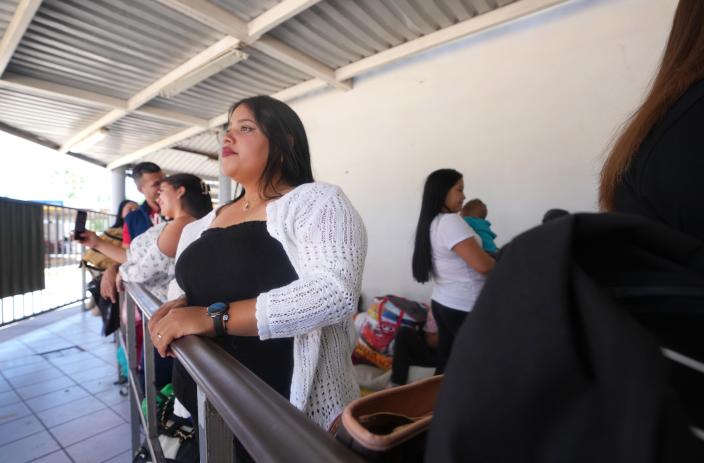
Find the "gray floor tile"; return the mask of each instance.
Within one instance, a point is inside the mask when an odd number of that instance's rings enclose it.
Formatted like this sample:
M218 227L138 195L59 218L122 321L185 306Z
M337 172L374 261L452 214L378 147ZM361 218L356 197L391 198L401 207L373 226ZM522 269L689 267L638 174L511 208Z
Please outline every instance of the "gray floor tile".
M133 460L132 450L128 450L128 451L122 453L110 459L105 461L104 463L131 463Z
M64 372L70 375L71 374L81 372L93 368L98 368L107 365L107 362L96 357L89 359L82 362L72 363L65 365L61 365L57 367Z
M83 371L78 372L70 374L69 375L72 379L78 383L81 383L85 381L105 378L109 377L114 382L117 378L117 368L106 364L96 368L88 368Z
M64 355L59 355L62 353L55 353L58 354L47 358L50 362L56 366L63 366L79 362L83 362L90 359L95 358L92 354L81 350L81 352L72 352L68 354Z
M50 435L46 430L0 447L0 461L16 463L23 463L47 455L60 449L59 445Z
M117 348L117 345L113 343L109 343L109 344L102 345L91 350L91 351L94 355L106 353L112 353L114 354Z
M72 461L64 451L59 451L50 454L38 459L32 461L31 463L72 463Z
M16 402L16 403L0 407L0 424L3 424L21 417L27 416L32 414L31 410L22 402Z
M34 342L51 341L54 337L50 331L46 330L33 330L14 339L14 340L25 343Z
M39 383L45 381L66 376L61 370L53 367L46 367L35 372L22 375L15 376L8 379L14 388L19 388Z
M35 363L47 363L45 359L38 355L34 355L34 356L18 358L0 361L0 369L3 373L16 367L21 367L29 365Z
M20 365L5 369L2 370L2 374L5 378L9 380L11 378L41 371L47 368L53 368L49 363L39 357L42 361L33 361L24 365Z
M0 347L0 361L4 361L9 360L35 355L35 352L25 346L13 346L9 347Z
M65 449L67 452L76 463L93 463L108 460L125 452L130 450L131 446L130 428L128 424L124 423L114 428L97 435L73 445Z
M4 445L13 441L18 440L27 436L38 432L44 430L44 426L32 414L0 425L0 446Z
M111 406L112 409L122 417L125 421L130 422L131 418L130 411L130 400L125 400L116 405Z
M50 428L51 433L61 445L65 448L73 444L124 423L124 421L119 415L109 408L106 408L60 425Z
M80 347L89 352L93 349L102 347L108 341L98 338L99 339L82 336L77 339L72 340L76 345Z
M37 412L48 409L71 402L80 398L88 396L88 392L79 386L72 386L67 388L27 400L26 403L33 411Z
M120 404L121 402L128 401L129 397L121 395L120 392L121 388L116 387L99 392L93 395L104 403L109 406Z
M44 425L50 428L73 420L105 408L108 406L91 395L50 409L37 412L37 415Z
M46 342L27 344L30 349L37 353L47 353L75 347L75 344L74 344L61 338L59 339L53 340L50 342Z
M0 393L0 406L4 406L16 403L21 401L21 398L13 391L8 391Z
M5 392L11 390L12 390L12 386L4 379L0 378L0 392Z
M40 383L22 387L16 389L17 393L25 400L33 398L38 396L47 394L67 388L76 384L70 377L62 376L62 377L51 379Z
M113 385L113 382L116 380L115 375L110 376L110 377L88 380L81 382L81 385L92 394L96 395L95 394L102 391L112 389L119 389L118 386Z

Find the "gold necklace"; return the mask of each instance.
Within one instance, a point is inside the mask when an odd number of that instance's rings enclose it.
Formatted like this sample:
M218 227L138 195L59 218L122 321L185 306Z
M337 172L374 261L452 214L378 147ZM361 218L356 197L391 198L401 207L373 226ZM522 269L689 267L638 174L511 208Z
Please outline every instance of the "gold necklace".
M250 209L251 205L250 201L245 198L244 200L244 204L243 211L246 211ZM251 201L254 202L255 200Z

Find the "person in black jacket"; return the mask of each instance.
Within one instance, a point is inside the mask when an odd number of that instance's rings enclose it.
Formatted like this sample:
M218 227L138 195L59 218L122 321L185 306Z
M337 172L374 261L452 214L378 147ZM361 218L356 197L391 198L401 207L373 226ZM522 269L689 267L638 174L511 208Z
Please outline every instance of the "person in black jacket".
M704 241L704 129L704 26L704 3L700 0L680 0L675 15L671 32L660 67L648 96L632 117L614 144L611 152L602 169L600 191L600 204L603 210L637 214L668 225Z
M659 223L630 214L572 214L549 222L520 235L502 249L502 256L474 306L472 319L465 322L457 335L436 405L425 454L427 462L591 463L596 462L642 463L704 462L704 441L697 439L691 429L695 406L681 399L671 376L674 364L663 355L660 348L677 349L660 341L662 325L690 343L702 339L701 330L691 330L691 325L702 327L704 300L704 243ZM641 323L644 315L663 322L648 328ZM693 359L704 364L702 356Z
M704 0L680 0L674 18L672 28L660 67L648 96L630 120L616 142L602 169L600 192L600 204L603 210L635 214L662 223L704 242L704 26ZM661 343L690 356L704 356L704 340L681 334L682 326L688 326L691 334L704 332L702 324L693 322L685 313L664 320L651 314L644 314L640 321L658 333ZM704 376L680 366L674 366L672 374L678 395L687 404L695 425L704 428Z

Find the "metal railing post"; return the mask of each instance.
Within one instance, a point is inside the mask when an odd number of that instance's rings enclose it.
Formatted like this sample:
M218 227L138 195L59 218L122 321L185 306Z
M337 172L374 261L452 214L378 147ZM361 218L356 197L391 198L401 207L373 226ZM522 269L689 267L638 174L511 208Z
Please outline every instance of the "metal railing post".
M136 380L137 376L136 328L135 327L135 305L129 293L124 292L120 302L123 303L127 313L126 340L125 345L128 362L128 380L130 384L129 393L131 405L130 414L132 450L133 454L140 448L140 421L141 423L140 397L137 390L138 385Z
M143 317L142 325L143 333L144 378L145 380L145 395L147 402L147 409L146 417L148 437L152 438L158 438L158 427L159 419L157 415L157 411L155 379L154 347L149 333L147 320Z
M81 298L82 310L85 311L87 310L86 303L87 279L86 274L87 273L85 265L81 265L81 277L82 281L81 288Z
M205 394L199 386L197 389L198 411L198 428L200 463L234 463L234 450L233 437L232 433L219 414L207 399Z

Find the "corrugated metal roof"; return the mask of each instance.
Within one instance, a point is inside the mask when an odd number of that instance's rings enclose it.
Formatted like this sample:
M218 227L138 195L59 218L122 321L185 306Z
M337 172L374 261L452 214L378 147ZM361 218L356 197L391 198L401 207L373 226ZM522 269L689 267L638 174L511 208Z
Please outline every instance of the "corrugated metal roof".
M243 51L250 55L247 59L239 62L171 99L157 98L151 101L149 105L185 112L207 118L211 118L219 115L228 110L231 105L242 98L262 94L271 94L310 79L309 76L289 66L259 52L247 46Z
M141 0L44 0L11 60L8 71L120 98L128 98L218 40L222 35L199 23L153 1Z
M14 12L18 4L18 0L0 0L0 37L2 37L14 14Z
M71 135L105 112L104 108L90 106L85 104L69 103L60 100L37 96L3 88L0 88L0 121L11 126L39 135L59 145Z
M263 13L269 9L277 5L281 1L273 0L209 0L213 3L227 10L241 18L242 20L249 21Z
M20 77L25 76L121 99L127 99L224 37L223 33L152 0L44 0L11 59L7 71ZM268 33L286 44L335 69L466 20L518 0L323 0L282 23ZM220 115L239 99L259 94L271 94L309 80L312 76L250 47L244 47L250 58L239 62L170 99L154 98L147 105L183 114L167 114L161 119L133 113L111 124L106 139L81 153L100 161L108 163L181 131L186 125L168 122L169 118L184 121L183 115L207 119ZM79 131L109 111L106 107L61 102L57 99L34 96L0 87L0 122L40 135L59 144L64 143ZM280 0L209 0L248 22L279 4ZM177 143L176 147L211 156L218 153L219 147L211 133L205 133ZM156 154L180 171L195 166L182 151L165 149ZM4 31L18 4L17 0L0 0L0 34ZM200 160L211 166L206 155Z
M220 149L220 145L217 138L217 135L213 132L208 131L177 143L177 144L173 146L199 153L206 153L212 156L218 156Z
M191 173L205 179L215 180L218 176L219 168L218 161L207 158L207 157L178 150L170 149L164 149L146 156L143 160L153 162L157 164L167 173Z
M312 7L274 29L271 34L295 48L314 57L333 68L337 68L465 20L499 6L511 3L516 0L491 1L461 0L359 0L355 1L341 0L327 0Z
M184 125L147 116L133 113L111 124L108 128L108 135L101 141L86 149L80 153L108 163L119 157L130 153L186 128Z

